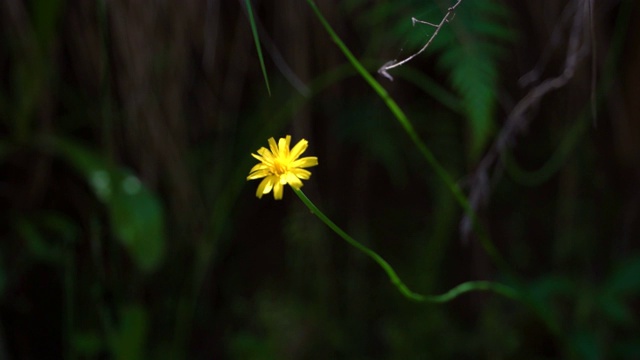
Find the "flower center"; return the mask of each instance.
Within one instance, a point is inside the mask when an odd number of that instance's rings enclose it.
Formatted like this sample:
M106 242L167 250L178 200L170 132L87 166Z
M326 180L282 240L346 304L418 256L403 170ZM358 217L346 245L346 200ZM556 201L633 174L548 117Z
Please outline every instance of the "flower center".
M281 161L276 160L275 162L274 160L274 166L275 174L278 175L282 175L286 173L288 168L288 166L287 165L280 162Z

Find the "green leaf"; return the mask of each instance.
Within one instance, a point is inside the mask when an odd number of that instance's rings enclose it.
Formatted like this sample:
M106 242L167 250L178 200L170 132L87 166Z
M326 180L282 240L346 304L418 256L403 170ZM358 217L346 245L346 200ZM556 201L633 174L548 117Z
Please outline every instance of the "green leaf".
M71 340L71 345L73 348L75 353L84 358L97 358L100 352L104 350L104 345L100 337L97 333L91 332L77 332L72 335Z
M555 303L557 298L572 299L576 292L576 288L573 282L569 279L562 276L548 275L532 281L527 287L526 292L528 301L538 314L554 332L560 331L560 324L561 314Z
M620 263L613 271L607 282L606 287L609 292L617 295L634 294L640 294L640 256L637 255L625 261Z
M116 333L112 334L111 341L112 349L116 360L126 360L145 359L145 346L148 330L148 317L146 311L141 305L125 305L120 312L119 327Z
M34 223L23 218L16 220L16 230L20 237L24 239L27 248L32 256L39 261L54 264L59 264L64 258L64 254L60 244L52 244L46 240L43 234Z
M635 256L618 263L605 283L604 283L602 291L599 297L599 303L603 311L610 319L618 324L627 325L635 324L636 318L628 303L628 299L630 295L640 295L640 256Z
M580 331L570 336L569 342L575 354L579 359L592 360L603 359L603 353L602 346L598 340L598 337L593 333L585 331Z
M97 154L86 148L67 140L57 139L53 143L56 150L74 167L85 177L97 196L107 207L111 225L115 234L133 260L140 269L147 272L155 270L162 262L165 250L164 227L164 213L159 199L132 173L122 168L115 167Z
M441 52L438 62L439 67L449 74L452 87L456 90L461 98L463 112L468 121L469 137L470 141L468 155L472 162L481 155L495 131L495 122L494 117L498 92L498 61L505 52L505 44L517 38L505 22L509 14L506 7L492 0L478 0L463 3L457 8L455 18L449 23L445 25L434 41L429 50L432 54L435 51Z
M620 298L609 293L605 293L600 295L598 299L601 308L605 315L615 323L622 325L632 325L635 321L635 317L633 313L627 304Z

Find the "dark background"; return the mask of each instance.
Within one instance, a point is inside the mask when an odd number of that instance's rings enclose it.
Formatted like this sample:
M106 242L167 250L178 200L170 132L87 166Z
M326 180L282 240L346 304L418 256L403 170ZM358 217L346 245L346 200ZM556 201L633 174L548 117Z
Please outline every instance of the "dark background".
M270 86L268 94L244 1L8 0L0 2L0 357L4 359L202 359L223 358L236 359L631 359L640 358L639 314L640 282L640 37L637 1L463 0L428 49L407 64L391 71L393 83L375 73L382 64L417 52L435 30L427 25L411 26L411 18L439 23L451 1L375 0L319 1L318 7L348 47L400 105L429 149L469 198L503 262L487 253L476 235L464 226L465 213L378 95L350 65L304 0L251 1ZM421 294L439 294L466 280L496 280L518 289L521 303L493 293L470 293L441 305L413 303L402 296L375 263L348 245L311 214L287 187L282 201L254 197L258 181L245 181L254 160L249 153L286 134L310 140L306 155L320 158L303 190L335 223L388 260L411 289ZM556 90L529 96L562 74Z

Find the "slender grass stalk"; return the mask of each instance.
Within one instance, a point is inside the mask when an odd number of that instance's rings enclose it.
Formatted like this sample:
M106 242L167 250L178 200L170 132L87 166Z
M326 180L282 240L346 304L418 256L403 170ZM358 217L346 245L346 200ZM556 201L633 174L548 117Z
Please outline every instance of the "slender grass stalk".
M250 24L258 56L261 67L261 69L267 90L269 95L271 95L269 82L265 64L262 52L258 33L256 23L254 19L251 5L250 0L245 0L245 3Z
M424 143L414 129L413 125L403 111L377 80L370 74L356 57L351 52L321 13L313 0L306 0L331 38L356 70L361 76L373 89L380 97L387 106L408 135L414 144L430 165L446 185L472 222L476 234L485 251L491 258L494 263L503 271L507 273L512 274L510 267L506 261L499 252L489 237L485 230L478 221L477 215L464 194L458 185L435 157L431 151Z
M491 291L514 300L520 300L520 294L514 289L508 286L502 284L489 281L471 281L463 283L440 295L423 295L413 292L400 278L390 264L374 251L354 239L339 227L330 219L300 190L294 190L295 193L310 210L310 211L322 221L333 231L348 243L368 256L376 262L386 273L391 281L402 295L411 300L418 302L441 303L447 302L454 299L463 293L474 291Z

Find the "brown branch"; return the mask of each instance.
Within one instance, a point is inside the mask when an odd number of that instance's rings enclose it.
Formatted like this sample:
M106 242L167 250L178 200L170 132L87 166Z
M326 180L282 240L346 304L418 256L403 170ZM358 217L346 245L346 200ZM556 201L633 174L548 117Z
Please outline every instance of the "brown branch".
M424 21L418 20L412 17L412 23L415 27L416 22L417 23L425 24L430 26L435 27L435 30L426 43L419 51L404 59L398 62L397 60L392 60L384 64L378 71L379 74L387 78L391 81L393 81L393 77L388 73L388 70L398 67L408 62L425 51L432 42L439 32L445 23L451 20L455 14L455 10L460 4L463 0L457 0L455 4L447 9L447 12L442 19L439 24L436 24Z
M469 180L470 186L469 198L471 207L477 212L479 208L483 206L490 194L490 172L494 164L496 164L501 154L514 144L516 137L529 126L530 118L526 116L529 110L537 106L545 95L552 91L563 87L573 78L578 63L589 53L590 45L585 34L585 23L584 12L579 11L581 5L588 6L587 0L575 0L567 6L572 8L569 13L573 13L573 23L569 35L564 67L560 75L545 80L533 88L516 104L508 115L504 125L491 147L479 164ZM471 220L467 215L460 222L460 230L465 240L472 233ZM533 70L530 74L537 72Z

